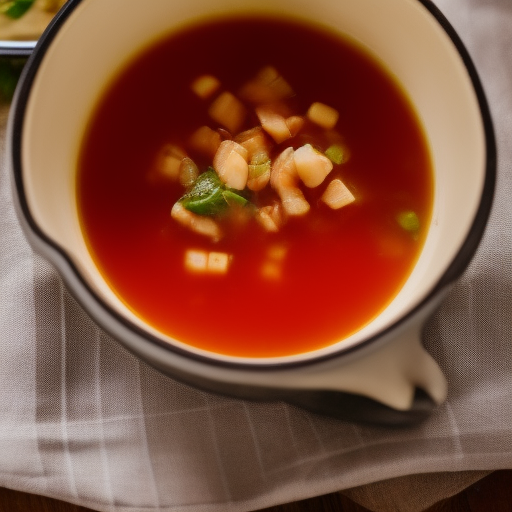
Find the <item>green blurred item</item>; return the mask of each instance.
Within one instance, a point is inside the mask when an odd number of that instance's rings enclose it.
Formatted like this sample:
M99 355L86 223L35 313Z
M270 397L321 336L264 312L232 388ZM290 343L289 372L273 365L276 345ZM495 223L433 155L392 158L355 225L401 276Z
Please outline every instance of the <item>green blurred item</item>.
M35 0L0 0L0 13L5 15L13 19L17 19L23 16L33 5Z
M0 60L0 101L5 102L11 101L19 78L27 59L23 58L1 57Z

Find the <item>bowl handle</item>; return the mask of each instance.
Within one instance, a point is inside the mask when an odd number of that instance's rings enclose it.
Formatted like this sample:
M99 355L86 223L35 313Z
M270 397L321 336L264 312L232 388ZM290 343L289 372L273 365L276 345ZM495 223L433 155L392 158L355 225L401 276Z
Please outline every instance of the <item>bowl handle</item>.
M414 326L399 334L394 339L381 343L370 352L354 359L341 366L325 368L319 373L308 375L302 384L311 389L342 392L365 396L395 409L404 411L411 408L418 389L423 390L431 399L434 404L439 405L447 398L447 384L446 379L437 363L422 345L420 327Z

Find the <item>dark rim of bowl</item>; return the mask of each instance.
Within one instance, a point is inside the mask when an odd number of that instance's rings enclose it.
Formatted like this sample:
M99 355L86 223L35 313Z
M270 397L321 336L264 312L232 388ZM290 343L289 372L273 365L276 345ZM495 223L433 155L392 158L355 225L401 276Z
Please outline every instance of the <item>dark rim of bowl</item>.
M497 153L493 125L486 97L476 69L468 52L454 28L437 7L429 0L418 0L429 12L449 36L465 66L473 86L479 105L486 142L486 164L484 185L479 205L468 234L452 261L442 276L420 303L395 323L371 337L352 347L341 348L328 354L313 356L305 360L289 362L263 362L259 363L226 361L188 351L164 341L148 333L123 317L103 301L85 281L76 266L64 250L42 232L29 210L24 191L21 158L22 136L26 107L32 85L45 54L59 28L74 9L83 0L70 0L59 12L51 22L37 43L31 56L23 71L14 99L12 129L12 162L15 187L18 195L20 208L31 231L39 241L57 252L65 261L71 271L73 278L72 282L67 282L72 293L78 298L82 293L86 293L99 306L120 324L143 339L183 357L202 363L227 368L259 371L305 367L361 350L392 331L403 324L433 300L446 287L461 275L469 263L477 249L484 232L492 205L496 178ZM110 326L101 325L112 333Z

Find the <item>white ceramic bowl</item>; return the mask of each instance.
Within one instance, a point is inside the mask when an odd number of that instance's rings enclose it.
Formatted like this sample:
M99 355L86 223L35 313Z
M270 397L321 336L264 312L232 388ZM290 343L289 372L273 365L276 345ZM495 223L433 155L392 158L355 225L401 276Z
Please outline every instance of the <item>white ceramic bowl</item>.
M446 397L446 383L439 369L420 344L422 324L443 299L450 285L469 263L483 232L492 201L495 173L495 149L491 119L475 68L456 33L439 11L428 0L296 0L235 2L228 0L190 0L186 2L122 0L71 0L38 44L26 68L12 110L9 131L14 189L20 220L31 244L57 267L72 293L94 319L129 349L159 369L183 381L210 390L248 398L282 399L337 417L401 424L422 417ZM213 16L249 13L273 14L314 21L357 40L392 72L414 104L429 142L435 175L435 190L433 218L423 252L407 283L386 310L367 326L338 344L307 354L269 359L252 359L223 356L199 350L169 338L150 327L128 309L109 288L87 250L78 219L75 197L75 172L78 153L89 115L106 85L139 50L185 24Z

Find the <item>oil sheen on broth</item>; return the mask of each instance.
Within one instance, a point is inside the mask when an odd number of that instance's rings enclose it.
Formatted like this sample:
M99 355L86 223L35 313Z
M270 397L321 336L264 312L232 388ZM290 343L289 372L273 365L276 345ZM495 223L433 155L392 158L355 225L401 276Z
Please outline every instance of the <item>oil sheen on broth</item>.
M433 190L433 176L427 146L413 109L399 87L379 63L354 44L319 29L282 20L235 18L215 21L187 28L143 51L113 80L94 111L79 157L77 188L80 217L87 242L100 271L124 303L145 321L174 338L201 349L232 356L269 357L297 354L327 346L354 333L378 315L400 290L418 258L430 220ZM240 185L223 166L230 159L256 179L284 164L286 174L277 185L275 175L260 191L249 190L245 181ZM303 177L297 178L297 168L312 162L325 172L318 186L305 186ZM333 180L342 187L330 194L333 206L324 195ZM205 183L192 191L198 171ZM259 137L259 150L251 149L252 135Z

